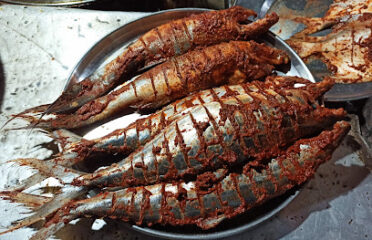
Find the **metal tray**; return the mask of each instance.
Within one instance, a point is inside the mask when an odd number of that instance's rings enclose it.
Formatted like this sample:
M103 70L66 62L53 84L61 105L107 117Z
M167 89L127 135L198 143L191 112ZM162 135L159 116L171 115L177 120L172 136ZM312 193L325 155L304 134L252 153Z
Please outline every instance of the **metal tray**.
M195 13L198 13L209 10L205 9L188 8L184 9L168 10L152 14L125 25L113 32L109 34L93 46L85 55L77 65L71 74L70 79L67 85L76 81L80 81L87 77L95 70L117 56L125 47L137 38L149 30L168 21L188 16ZM298 194L298 190L292 190L285 194L266 203L265 204L231 220L227 220L212 230L203 231L195 227L178 227L162 226L144 227L128 224L123 224L131 229L153 236L172 239L213 239L231 236L253 228L273 216L290 203ZM261 40L267 44L282 49L287 52L291 59L290 70L286 73L277 72L282 75L300 76L307 79L312 82L316 82L306 66L295 52L282 40L272 33L267 33ZM108 133L119 126L122 127L137 119L139 114L131 114L109 122L86 133L84 137L90 139L98 137Z

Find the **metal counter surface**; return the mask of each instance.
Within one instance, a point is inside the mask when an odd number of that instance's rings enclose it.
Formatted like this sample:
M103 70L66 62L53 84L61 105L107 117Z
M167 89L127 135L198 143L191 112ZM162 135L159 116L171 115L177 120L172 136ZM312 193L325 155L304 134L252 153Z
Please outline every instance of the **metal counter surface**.
M78 61L93 44L108 33L136 18L144 16L144 13L114 12L107 12L73 9L66 9L14 6L3 4L0 8L0 98L1 111L0 118L0 125L4 124L10 114L19 112L27 108L51 102L60 94L69 75ZM358 125L356 117L352 116L353 127L352 136L348 136L334 155L332 160L319 168L314 179L305 184L297 198L287 207L273 218L253 230L229 239L372 239L372 190L371 157L366 156L368 150L358 136ZM20 157L31 157L43 159L50 156L51 152L40 145L52 139L37 131L21 130L19 131L0 132L0 163ZM57 236L64 239L127 239L154 239L128 229L118 221L107 221L102 228L102 220L96 221L91 230L92 220L81 220L63 229ZM18 183L17 179L23 179L31 174L33 170L12 166L3 163L0 167L0 190ZM21 213L26 211L25 207L0 199L0 228L8 226L10 222L19 219ZM28 239L32 234L32 229L19 229L12 233L0 236L0 239Z

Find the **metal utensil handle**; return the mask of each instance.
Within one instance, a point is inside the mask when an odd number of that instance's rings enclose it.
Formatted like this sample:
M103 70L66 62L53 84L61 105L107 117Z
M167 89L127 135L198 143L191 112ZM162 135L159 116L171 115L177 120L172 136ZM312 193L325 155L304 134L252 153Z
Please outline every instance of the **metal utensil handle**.
M258 13L258 18L263 18L274 3L277 0L265 0L261 7L259 14Z

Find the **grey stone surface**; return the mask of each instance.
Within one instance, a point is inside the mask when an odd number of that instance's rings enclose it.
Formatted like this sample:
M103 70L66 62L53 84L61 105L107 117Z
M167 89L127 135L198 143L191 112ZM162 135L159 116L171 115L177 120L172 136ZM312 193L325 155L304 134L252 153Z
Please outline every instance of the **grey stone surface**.
M1 83L0 87L1 105L0 124L4 124L10 114L17 113L27 108L52 102L62 90L66 80L73 68L86 51L97 41L111 31L126 23L143 15L138 13L88 11L84 10L29 7L0 5L0 76ZM372 190L371 159L363 157L361 144L356 137L348 136L329 162L321 166L314 179L303 186L299 195L291 204L273 218L253 230L229 239L372 239L372 204L371 200ZM52 153L39 145L51 139L38 131L21 130L0 133L0 163L20 157L26 157L44 159ZM92 220L82 220L64 229L56 236L65 239L103 239L151 239L126 229L123 223L116 221L109 221L99 230L91 230ZM31 174L31 170L2 163L0 167L0 190L13 185ZM6 227L13 221L22 217L27 208L1 199L0 204L0 227ZM32 229L20 229L12 233L0 236L0 239L28 239L32 233ZM19 123L15 122L8 125L9 127ZM354 136L359 131L353 130Z

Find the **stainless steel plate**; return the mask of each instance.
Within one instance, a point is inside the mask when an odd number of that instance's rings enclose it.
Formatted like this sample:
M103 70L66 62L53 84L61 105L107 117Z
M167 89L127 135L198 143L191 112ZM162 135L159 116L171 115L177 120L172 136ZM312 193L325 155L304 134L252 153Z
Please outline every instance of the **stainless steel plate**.
M179 9L159 12L145 17L130 23L109 34L100 41L94 46L88 52L77 65L70 77L69 84L76 81L80 81L87 77L95 70L115 57L130 43L149 30L168 21L188 16L192 14L207 11L207 9ZM203 231L195 227L175 227L165 226L143 227L127 224L125 225L132 229L153 236L174 239L212 239L225 237L240 233L254 227L268 219L274 215L290 203L299 191L293 190L284 195L272 200L257 208L233 219L225 221L214 229L206 231ZM268 33L261 40L267 44L279 48L287 52L291 59L291 65L289 71L285 73L278 72L278 74L284 75L299 76L308 79L312 82L316 82L306 66L294 51L283 41L272 33ZM139 116L137 113L120 118L96 128L87 133L84 137L90 139L98 137L108 133L119 126L122 127L137 119Z

